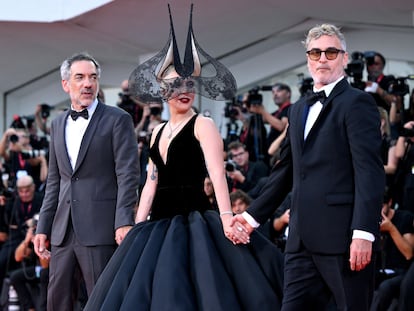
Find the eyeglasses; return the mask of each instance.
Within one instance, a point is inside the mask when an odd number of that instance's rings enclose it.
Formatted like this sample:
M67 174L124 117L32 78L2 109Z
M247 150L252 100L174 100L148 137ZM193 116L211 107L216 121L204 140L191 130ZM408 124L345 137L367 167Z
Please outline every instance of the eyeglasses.
M232 154L232 158L235 158L241 156L246 152L244 151L241 152L236 154Z
M315 48L310 50L306 51L306 53L310 59L314 61L318 61L323 53L325 53L325 55L326 59L331 60L335 60L337 57L339 52L340 53L345 53L345 51L340 49L335 49L337 48L330 47L323 51L323 50Z

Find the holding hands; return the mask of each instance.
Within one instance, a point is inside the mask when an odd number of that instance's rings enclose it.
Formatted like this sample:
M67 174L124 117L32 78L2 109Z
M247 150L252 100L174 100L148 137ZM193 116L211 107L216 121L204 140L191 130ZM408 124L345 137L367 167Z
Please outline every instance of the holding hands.
M235 244L248 244L250 241L250 235L254 229L245 219L242 215L239 214L232 217L230 215L226 215L221 217L222 219L224 232L227 238Z

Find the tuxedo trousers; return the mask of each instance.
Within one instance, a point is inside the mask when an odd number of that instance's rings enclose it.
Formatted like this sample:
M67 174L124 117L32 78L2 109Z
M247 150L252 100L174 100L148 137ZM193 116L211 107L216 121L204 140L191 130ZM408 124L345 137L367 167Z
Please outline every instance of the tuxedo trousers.
M76 302L78 299L78 292L81 287L81 281L84 280L86 289L88 295L90 294L98 278L116 249L116 245L83 246L76 236L71 222L69 223L64 241L60 246L52 245L51 250L51 257L49 271L49 280L47 300L47 311L71 311L75 309Z
M375 257L373 257L369 265L360 271L351 271L349 263L349 254L329 255L309 253L303 246L298 252L285 254L284 282L284 293L282 307L282 311L317 310L330 310L365 311L369 310L373 295L374 285Z

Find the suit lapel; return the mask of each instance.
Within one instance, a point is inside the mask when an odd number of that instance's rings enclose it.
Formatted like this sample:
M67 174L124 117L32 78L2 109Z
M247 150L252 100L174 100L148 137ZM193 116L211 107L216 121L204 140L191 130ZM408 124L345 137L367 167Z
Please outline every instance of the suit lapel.
M63 161L63 164L68 172L72 172L72 168L68 152L66 145L66 123L67 119L69 116L69 110L65 111L60 117L60 119L57 123L57 130L56 137L60 137L62 139L55 139L56 143L56 148L58 152L55 153L64 154L65 156L65 161Z
M310 140L313 136L315 131L326 118L327 112L328 114L331 109L331 107L333 99L346 90L349 86L349 84L345 78L338 82L330 94L326 99L321 110L321 111L312 127L307 136L305 143ZM303 140L303 136L302 134L302 138Z
M98 103L98 104L87 128L83 137L80 148L75 166L73 173L75 173L78 168L79 168L83 161L87 152L89 146L92 140L98 126L100 120L104 111L105 105L99 102Z

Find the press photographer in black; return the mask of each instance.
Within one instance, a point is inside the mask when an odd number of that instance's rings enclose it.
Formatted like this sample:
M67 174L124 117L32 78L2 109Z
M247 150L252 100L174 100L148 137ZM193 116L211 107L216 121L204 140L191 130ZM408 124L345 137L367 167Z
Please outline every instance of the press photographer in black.
M48 173L47 160L47 148L35 149L31 144L30 134L26 128L9 127L4 133L0 141L0 156L3 157L5 169L9 176L7 183L9 188L14 189L18 177L26 175L32 176L35 182L36 190L40 191L42 185L45 181Z
M267 131L261 114L255 113L254 110L259 106L263 105L263 97L259 92L265 90L269 91L272 87L256 87L243 95L242 102L242 109L247 112L244 114L245 120L239 138L240 142L244 144L250 156L250 161L256 161L261 160L267 165L269 165L269 156L267 152L268 148L267 137Z
M400 159L398 168L394 178L395 181L391 190L391 194L399 209L407 210L414 212L414 155L414 120L406 122L400 132L395 148L395 156Z
M134 127L136 127L140 121L142 117L143 111L141 104L130 96L129 88L129 84L128 80L124 80L123 82L122 80L121 86L122 92L119 93L119 98L117 102L117 106L122 109L129 113L133 119Z
M262 87L261 90L266 90L270 89L272 93L273 101L277 108L278 109L271 113L266 110L263 104L250 106L250 111L257 114L261 115L264 121L270 125L270 129L267 136L267 142L268 146L283 132L288 123L288 111L291 104L291 91L290 87L286 84L279 82L270 87Z
M372 94L376 101L378 106L382 107L389 112L392 103L398 103L399 97L395 94L398 90L393 91L393 87L396 83L396 79L394 75L384 75L384 70L386 63L385 57L381 53L374 51L370 51L362 52L356 51L351 54L351 60L350 62L345 70L348 76L353 78L351 85L364 91ZM367 76L367 81L363 81L363 75L365 66L366 66Z
M26 175L21 177L17 180L16 189L16 196L9 200L6 205L5 212L6 221L5 225L7 229L7 239L0 249L0 290L2 286L4 277L10 272L20 267L17 261L16 263L14 254L16 249L21 242L24 241L27 229L27 221L31 220L34 216L39 213L43 198L42 194L35 191L35 186L32 176Z

